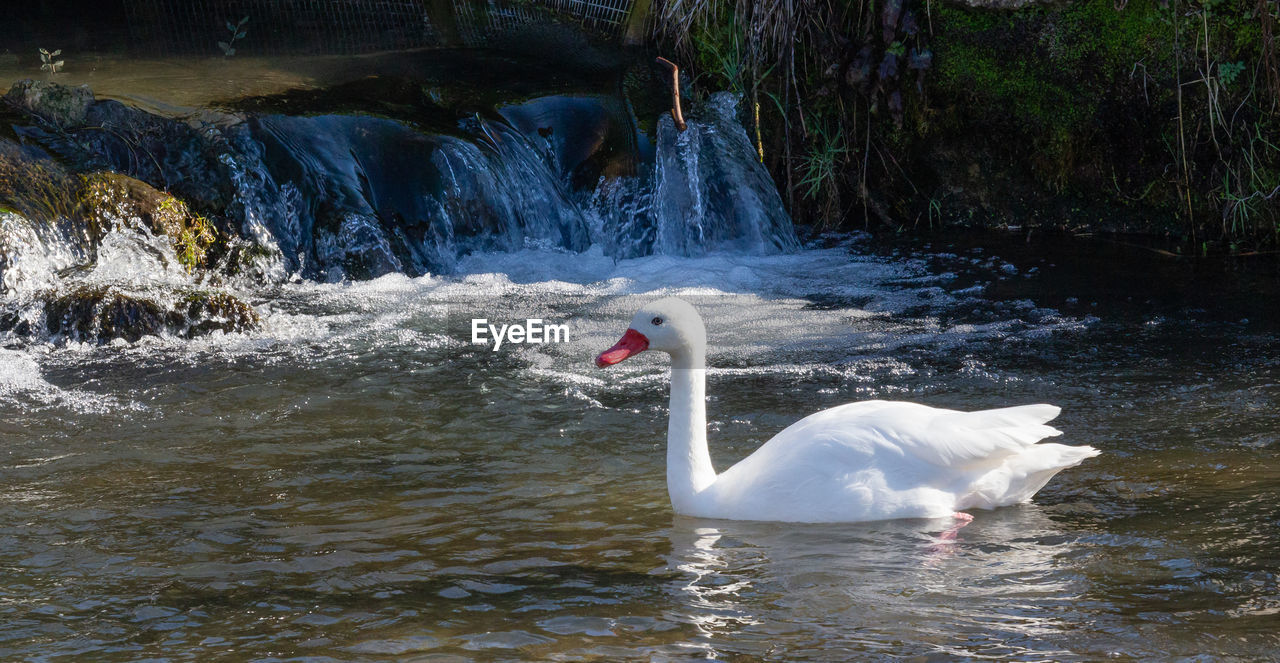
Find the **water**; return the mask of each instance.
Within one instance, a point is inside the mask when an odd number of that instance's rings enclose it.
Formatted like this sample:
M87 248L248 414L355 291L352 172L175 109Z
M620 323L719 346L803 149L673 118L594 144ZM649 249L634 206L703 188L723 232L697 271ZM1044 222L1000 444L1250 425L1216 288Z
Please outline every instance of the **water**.
M1175 282L1190 269L1121 251L1124 291L1081 276L1105 250L1058 242L983 250L961 244L879 250L859 243L778 256L649 257L627 260L546 250L471 256L449 277L387 276L364 284L288 284L256 301L267 323L260 332L183 341L154 338L131 345L0 350L0 560L0 656L7 659L202 660L223 655L245 660L688 659L861 660L1275 658L1280 593L1273 556L1280 513L1278 326L1261 303L1240 309L1230 288L1199 275L1222 299L1194 290L1167 302L1141 284ZM1065 442L1096 445L1105 454L1058 476L1028 505L978 513L953 544L938 538L950 522L910 521L841 525L744 523L673 518L662 483L666 398L662 361L645 355L602 372L590 360L616 339L639 302L675 292L701 308L710 333L710 440L721 469L803 414L839 403L879 396L965 409L1041 401L1062 405ZM469 344L471 317L510 322L539 317L570 324L570 343L492 349Z

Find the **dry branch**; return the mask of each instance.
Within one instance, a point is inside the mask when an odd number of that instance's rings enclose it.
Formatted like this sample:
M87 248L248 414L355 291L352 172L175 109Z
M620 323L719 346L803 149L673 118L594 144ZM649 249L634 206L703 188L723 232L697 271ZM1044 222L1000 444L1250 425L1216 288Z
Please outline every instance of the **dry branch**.
M673 99L671 113L676 126L678 130L682 131L686 130L687 126L684 120L681 108L680 86L679 79L679 69L677 65L669 60L659 57L656 61L671 69L672 77L672 95Z

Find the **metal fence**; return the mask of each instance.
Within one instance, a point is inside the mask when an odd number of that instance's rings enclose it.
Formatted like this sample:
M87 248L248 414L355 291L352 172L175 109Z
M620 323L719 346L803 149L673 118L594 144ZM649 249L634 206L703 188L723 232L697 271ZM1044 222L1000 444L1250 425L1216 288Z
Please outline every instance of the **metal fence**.
M448 33L454 28L465 46L483 46L489 35L512 32L521 26L555 17L572 20L602 37L615 38L622 34L633 0L452 0L444 3L445 10L452 9L445 21L432 19L432 11L441 12L440 3L423 0L125 0L131 38L137 50L168 54L220 54L218 42L228 42L234 34L229 27L248 17L244 37L233 44L239 50L257 55L305 53L346 54L451 45ZM453 23L450 30L442 29L445 23Z
M540 4L567 15L581 18L585 22L597 27L619 30L624 26L631 9L633 0L543 0Z

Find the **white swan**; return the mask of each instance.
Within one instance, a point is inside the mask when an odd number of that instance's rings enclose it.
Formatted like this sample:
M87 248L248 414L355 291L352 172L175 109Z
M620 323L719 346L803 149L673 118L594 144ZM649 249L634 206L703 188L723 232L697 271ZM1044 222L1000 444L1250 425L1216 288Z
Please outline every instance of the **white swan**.
M681 299L665 298L641 308L620 341L595 359L598 367L610 366L647 349L669 353L672 364L666 478L673 509L680 514L706 518L800 522L843 522L951 516L966 508L990 508L1028 501L1054 474L1100 453L1092 447L1036 442L1061 432L1045 424L1061 411L1052 405L1030 405L972 412L941 409L907 402L871 401L847 404L815 413L789 426L749 456L719 475L713 468L707 446L705 415L705 328L694 307Z

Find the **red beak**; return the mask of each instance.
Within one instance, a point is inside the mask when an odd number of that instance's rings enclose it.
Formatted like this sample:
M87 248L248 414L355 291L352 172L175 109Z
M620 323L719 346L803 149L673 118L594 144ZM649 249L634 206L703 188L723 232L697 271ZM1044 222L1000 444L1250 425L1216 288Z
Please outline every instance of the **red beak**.
M635 354L646 350L649 346L649 340L642 334L632 329L628 329L617 344L600 354L596 359L596 365L600 368L616 364Z

